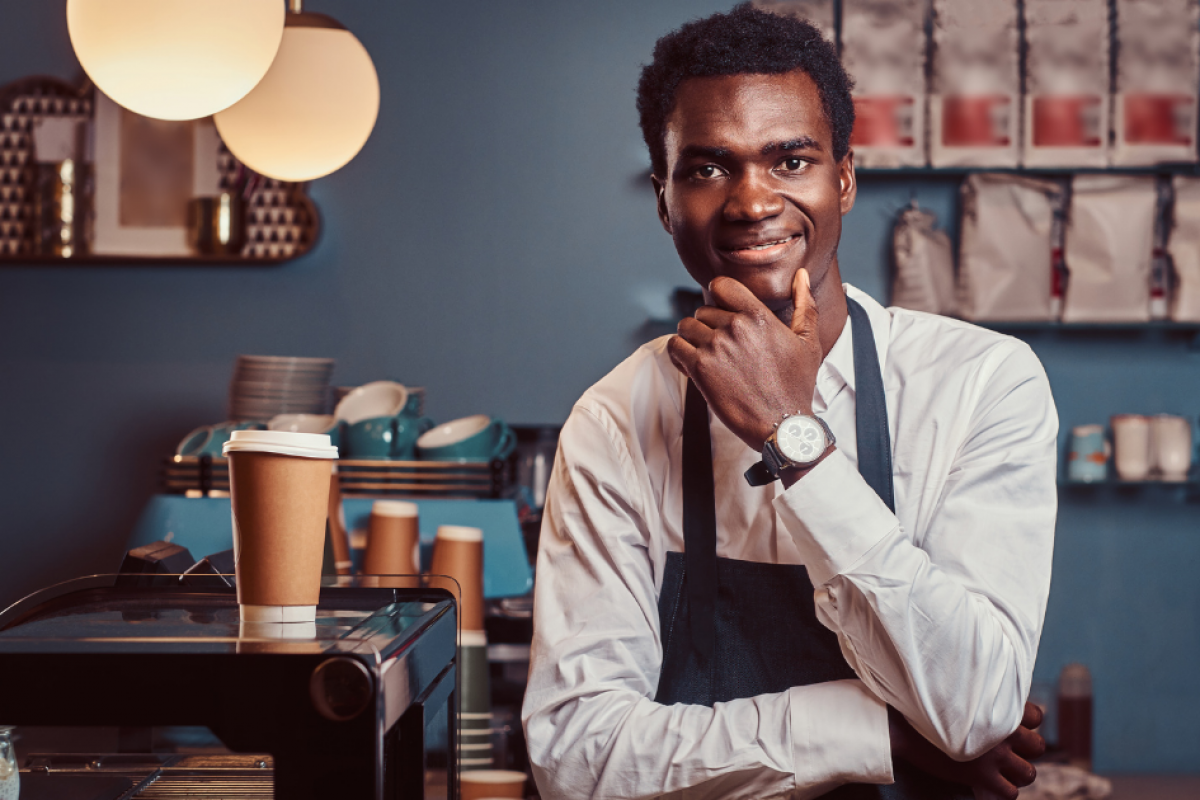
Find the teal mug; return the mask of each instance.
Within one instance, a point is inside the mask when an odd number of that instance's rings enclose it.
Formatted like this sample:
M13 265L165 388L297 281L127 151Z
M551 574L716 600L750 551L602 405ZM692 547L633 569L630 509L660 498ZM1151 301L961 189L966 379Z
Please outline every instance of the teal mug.
M417 455L421 460L446 461L489 461L507 458L514 450L516 443L515 434L503 420L482 415L461 418L438 426L420 436L416 443Z
M261 430L266 427L258 422L240 421L230 421L211 425L203 426L192 431L180 442L176 449L176 454L180 456L200 457L207 456L223 459L222 446L229 440L231 432L241 430Z
M345 457L351 459L388 459L411 460L414 455L414 446L419 436L433 426L432 420L403 415L379 417L364 420L343 426L342 444L345 451Z

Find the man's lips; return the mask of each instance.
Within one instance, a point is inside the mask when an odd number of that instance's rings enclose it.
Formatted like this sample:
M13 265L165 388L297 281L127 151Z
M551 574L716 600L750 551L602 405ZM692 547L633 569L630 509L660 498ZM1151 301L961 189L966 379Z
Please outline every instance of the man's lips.
M758 239L752 242L736 243L732 246L719 248L723 256L730 260L749 265L759 265L771 263L782 256L804 238L798 234L793 234L788 236Z

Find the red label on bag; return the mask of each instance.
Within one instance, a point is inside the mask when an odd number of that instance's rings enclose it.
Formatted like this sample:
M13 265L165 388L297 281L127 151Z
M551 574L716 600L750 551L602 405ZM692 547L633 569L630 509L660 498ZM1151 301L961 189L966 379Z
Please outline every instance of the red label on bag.
M1046 96L1033 98L1033 145L1040 147L1098 147L1102 145L1101 130L1101 98L1096 96Z
M854 97L855 123L850 140L852 146L909 147L914 146L914 110L915 102L912 97L898 96Z
M980 96L948 96L943 99L942 110L942 143L947 146L964 147L1008 147L1011 141L1009 134L1012 111L1012 97L1005 95L984 95Z
M1125 94L1124 99L1124 125L1125 141L1130 144L1150 144L1191 145L1193 138L1193 126L1192 109L1196 99L1190 95L1179 95Z

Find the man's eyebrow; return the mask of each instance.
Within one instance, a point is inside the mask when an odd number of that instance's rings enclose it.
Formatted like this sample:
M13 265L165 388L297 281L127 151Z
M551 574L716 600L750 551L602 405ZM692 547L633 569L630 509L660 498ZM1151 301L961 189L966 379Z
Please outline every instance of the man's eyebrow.
M681 159L703 158L722 159L730 157L732 153L731 149L715 146L693 145L687 145L681 149L680 156Z
M775 152L787 152L807 150L822 151L820 143L811 137L807 136L802 136L794 139L778 142L773 142L763 146L760 153L765 156Z

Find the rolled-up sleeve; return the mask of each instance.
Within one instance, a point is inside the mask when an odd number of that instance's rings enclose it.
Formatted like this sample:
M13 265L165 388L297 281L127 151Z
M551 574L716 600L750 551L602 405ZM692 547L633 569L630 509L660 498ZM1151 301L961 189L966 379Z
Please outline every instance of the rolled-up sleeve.
M650 543L655 516L619 430L603 414L578 405L563 429L546 506L538 560L531 672L522 715L535 776L543 795L558 798L644 798L664 795L692 798L756 798L790 793L796 797L815 797L845 782L888 783L892 777L885 705L858 680L839 681L722 703L712 707L654 702L663 657Z
M1057 498L1056 481L1057 419L1048 383L1038 360L1026 346L1014 342L982 363L974 384L973 410L947 476L918 530L908 531L861 478L851 460L837 451L775 500L776 509L804 558L817 590L817 617L838 635L847 660L874 694L901 712L923 735L953 757L965 761L991 749L1018 727L1031 680L1049 589Z

